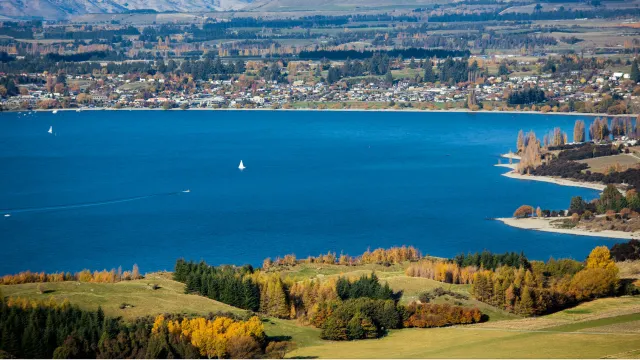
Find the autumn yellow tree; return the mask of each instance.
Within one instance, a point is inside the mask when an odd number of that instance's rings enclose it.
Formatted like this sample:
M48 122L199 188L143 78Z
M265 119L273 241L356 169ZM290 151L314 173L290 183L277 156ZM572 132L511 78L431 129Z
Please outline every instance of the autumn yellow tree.
M525 218L531 216L534 212L534 210L532 206L528 205L522 205L514 212L513 216L517 218Z
M611 270L617 272L618 269L614 261L611 257L609 249L605 246L600 246L593 249L587 259L587 268L599 268L607 270Z

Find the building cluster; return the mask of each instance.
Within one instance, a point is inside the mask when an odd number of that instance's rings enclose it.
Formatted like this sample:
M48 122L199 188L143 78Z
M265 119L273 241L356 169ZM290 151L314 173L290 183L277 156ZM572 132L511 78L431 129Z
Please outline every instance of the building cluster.
M67 74L64 89L51 85L51 76L45 73L22 74L29 78L42 80L31 84L20 84L19 94L2 98L3 109L70 108L98 107L133 108L176 107L223 108L257 108L345 106L349 104L376 104L407 107L425 104L435 108L467 107L472 96L474 104L504 104L511 93L530 88L536 88L544 91L548 100L553 100L557 107L572 102L589 102L595 104L606 98L632 99L639 95L627 73L604 71L586 76L577 70L563 75L542 74L535 76L494 76L460 84L422 83L406 80L399 80L391 84L382 80L364 80L349 84L343 81L332 84L320 82L310 76L305 80L294 80L285 82L271 81L258 78L248 81L242 77L229 80L189 80L192 86L187 89L171 85L175 79L169 78L160 73L134 78L130 75L92 74L73 76Z

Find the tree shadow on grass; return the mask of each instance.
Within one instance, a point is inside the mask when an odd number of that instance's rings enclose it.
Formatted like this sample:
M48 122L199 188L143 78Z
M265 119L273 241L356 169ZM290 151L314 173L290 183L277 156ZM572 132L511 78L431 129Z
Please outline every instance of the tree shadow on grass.
M291 336L285 335L277 335L275 336L268 336L268 340L271 341L279 341L277 342L284 341L289 341L293 338Z

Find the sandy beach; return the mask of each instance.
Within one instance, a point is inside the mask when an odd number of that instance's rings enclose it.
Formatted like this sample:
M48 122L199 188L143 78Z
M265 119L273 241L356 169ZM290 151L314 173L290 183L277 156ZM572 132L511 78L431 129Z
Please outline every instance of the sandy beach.
M635 238L640 239L640 233L632 233L620 231L604 230L599 232L573 228L574 229L563 229L554 227L550 222L563 218L533 218L519 219L511 217L509 218L497 218L496 220L500 221L506 225L522 229L550 232L573 235L603 237L621 239L630 239ZM515 171L515 164L497 164L493 166L509 168L513 170L501 175L514 179L545 182L558 185L587 188L602 191L607 186L603 184L590 183L558 178L541 176L523 175ZM618 189L621 193L625 194L625 191Z
M522 219L510 218L497 218L496 220L500 221L507 225L518 228L523 229L558 233L565 234L585 236L602 237L621 239L640 239L640 233L632 233L620 231L606 230L597 232L580 229L563 229L552 227L551 221L562 219L564 218L526 218Z
M513 170L515 170L517 166L517 164L499 163L501 164L495 164L494 166L498 167L502 167L507 168Z
M499 155L503 158L519 160L521 159L521 157L512 152L510 152L508 153Z
M540 176L524 175L520 174L515 171L511 171L501 175L504 176L515 179L522 180L537 181L551 183L559 185L566 186L579 187L592 189L596 190L601 191L605 189L606 185L602 184L583 182L578 181L552 177ZM496 166L508 167L511 168L508 164L497 164Z

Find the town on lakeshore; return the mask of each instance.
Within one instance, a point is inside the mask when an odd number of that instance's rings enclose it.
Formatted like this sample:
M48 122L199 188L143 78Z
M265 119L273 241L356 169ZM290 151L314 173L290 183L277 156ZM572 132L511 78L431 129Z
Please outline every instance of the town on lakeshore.
M27 14L17 20L4 19L0 31L4 37L0 43L0 92L2 110L119 108L201 109L377 109L523 111L597 113L613 115L639 113L638 104L640 74L637 58L640 28L633 20L640 14L632 1L627 8L618 2L601 2L595 5L541 5L539 9L504 5L499 0L477 7L473 2L385 12L366 9L362 15L299 14L224 12L184 16L146 11L110 15L88 14L43 14L39 20L26 20ZM593 15L594 21L580 20Z
M353 2L282 0L3 0L0 7L0 242L5 250L0 268L0 359L89 359L478 358L640 358L640 0L374 0ZM180 110L319 110L315 112L235 111L189 112Z

